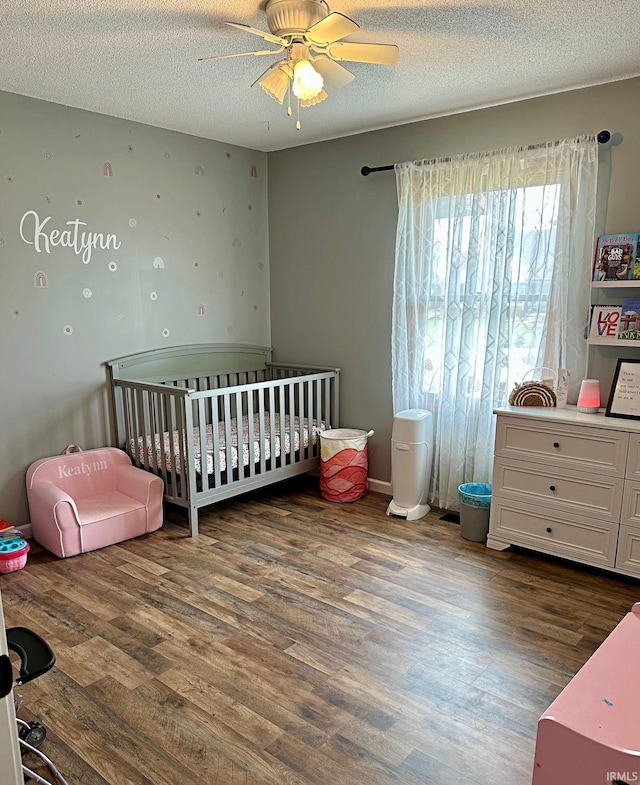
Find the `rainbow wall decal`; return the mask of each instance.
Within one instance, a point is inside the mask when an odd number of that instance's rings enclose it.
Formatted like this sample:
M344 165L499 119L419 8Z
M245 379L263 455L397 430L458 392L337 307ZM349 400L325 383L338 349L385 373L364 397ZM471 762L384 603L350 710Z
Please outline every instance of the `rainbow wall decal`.
M113 175L113 171L111 163L107 161L107 162L104 163L103 168L103 172L104 176L112 177Z
M34 280L34 288L48 288L49 286L48 280L46 275L43 271L39 271L35 273Z
M198 315L206 315L206 307L204 303L199 303L198 308Z

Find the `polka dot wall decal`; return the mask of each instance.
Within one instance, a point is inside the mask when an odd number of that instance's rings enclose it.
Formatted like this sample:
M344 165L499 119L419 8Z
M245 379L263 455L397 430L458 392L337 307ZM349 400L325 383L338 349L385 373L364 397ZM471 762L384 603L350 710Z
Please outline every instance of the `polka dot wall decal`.
M224 278L224 272L222 271L220 271L218 275L219 278L222 279Z
M45 198L48 204L52 203L51 202L50 198L47 196L45 196Z
M231 158L231 154L230 152L226 152L226 156L228 159Z
M152 292L151 292L149 296L152 301L156 301L158 298L158 294L154 291Z
M77 203L78 206L82 206L83 205L83 201L80 199L78 199L76 203Z
M260 262L258 266L260 270L264 269L264 263Z
M18 318L21 314L21 312L17 309L13 311L13 314L14 318Z
M12 183L14 180L13 176L10 175L6 177L7 182Z
M109 262L108 267L109 271L113 272L117 271L118 268L117 263L113 262Z
M244 290L242 290L240 294L241 298L244 294Z
M84 298L89 299L92 297L92 290L89 288L85 288L82 293Z
M123 320L125 318L124 314L119 314L118 316L117 314L116 320L119 321Z
M79 139L81 136L81 134L77 134L76 136L75 134L75 139Z
M227 332L230 333L233 331L233 327L232 326L228 326L227 328Z
M241 242L239 237L234 237L233 242L234 243L232 243L234 247L239 247L241 246Z
M164 155L165 159L169 160L171 158L171 154L167 152Z
M252 211L250 210L252 210L252 206L250 203L248 206L248 210Z
M52 158L52 154L48 151L44 154L45 159L49 160Z
M170 332L169 329L165 328L162 331L162 336L165 337L165 338L170 336Z
M199 268L199 262L195 261L197 262L194 262L194 268Z
M134 218L130 218L128 222L129 226L129 227L134 228L137 226L137 220Z
M134 149L132 145L129 145L128 147L128 151L131 152L133 152Z
M258 305L256 304L254 304L253 308L254 310L258 310Z
M222 212L223 214L226 210L226 207L223 206L222 208Z
M158 201L161 197L162 196L158 193L157 195L156 193L156 199L158 199Z
M158 256L153 261L153 268L158 269L163 269L165 268L165 264L162 258Z
M72 326L70 325L65 325L63 328L63 333L68 336L69 335L73 334L74 331Z
M196 211L196 217L201 217L201 213L200 211Z

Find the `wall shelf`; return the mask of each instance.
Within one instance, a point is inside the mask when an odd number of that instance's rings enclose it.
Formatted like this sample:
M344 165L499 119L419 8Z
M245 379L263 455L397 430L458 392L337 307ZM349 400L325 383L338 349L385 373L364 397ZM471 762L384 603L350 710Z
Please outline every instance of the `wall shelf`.
M621 281L591 281L591 288L613 289L622 288L640 288L640 280L625 280Z
M604 338L592 337L587 339L588 346L589 345L628 346L633 346L640 349L640 340L628 340L613 338Z

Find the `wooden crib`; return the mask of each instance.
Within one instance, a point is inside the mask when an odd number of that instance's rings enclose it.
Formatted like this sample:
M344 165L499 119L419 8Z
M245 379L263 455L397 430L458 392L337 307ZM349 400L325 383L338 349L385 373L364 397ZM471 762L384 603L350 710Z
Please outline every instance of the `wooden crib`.
M271 350L265 347L212 344L200 344L144 352L108 362L114 444L127 452L135 465L160 475L164 479L166 500L188 509L190 535L198 535L198 510L204 506L318 468L320 461L320 431L339 426L339 369L271 362Z

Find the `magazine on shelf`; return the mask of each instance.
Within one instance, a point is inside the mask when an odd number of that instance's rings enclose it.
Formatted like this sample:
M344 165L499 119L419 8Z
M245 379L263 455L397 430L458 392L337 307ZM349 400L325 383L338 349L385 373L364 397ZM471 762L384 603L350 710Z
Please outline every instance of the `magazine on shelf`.
M635 340L640 341L640 299L625 299L622 303L621 313L619 323L617 338L621 340Z
M602 235L598 237L594 256L593 277L593 282L610 281L640 280L640 252L639 233L629 233L631 234Z
M623 305L593 305L591 311L591 316L589 338L595 338L616 340L618 337L618 331L622 314Z

